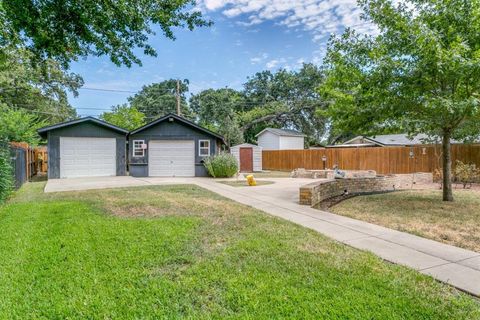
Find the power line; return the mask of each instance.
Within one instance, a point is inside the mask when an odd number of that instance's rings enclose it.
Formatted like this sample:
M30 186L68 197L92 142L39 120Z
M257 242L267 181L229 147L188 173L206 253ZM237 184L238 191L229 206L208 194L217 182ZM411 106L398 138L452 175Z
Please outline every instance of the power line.
M79 90L83 90L100 91L110 92L125 93L131 93L135 94L139 92L137 91L132 91L116 89L97 88L85 87L81 87L77 89Z

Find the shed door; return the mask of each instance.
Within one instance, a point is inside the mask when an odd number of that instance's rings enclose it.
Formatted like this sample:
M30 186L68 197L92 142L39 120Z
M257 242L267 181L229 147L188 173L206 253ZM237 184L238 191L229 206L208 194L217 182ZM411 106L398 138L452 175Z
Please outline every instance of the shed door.
M253 148L240 148L239 152L240 156L240 171L243 172L253 172Z
M149 176L180 177L188 177L195 176L195 145L193 140L157 140L149 142L149 147L148 151L149 155Z
M84 177L97 176L116 176L116 138L67 137L60 137L60 178Z

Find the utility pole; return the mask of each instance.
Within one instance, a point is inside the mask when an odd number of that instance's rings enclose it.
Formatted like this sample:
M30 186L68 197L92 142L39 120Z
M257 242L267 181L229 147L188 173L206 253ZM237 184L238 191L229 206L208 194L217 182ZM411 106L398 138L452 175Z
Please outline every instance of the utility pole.
M176 95L176 101L177 115L181 116L180 101L180 82L177 78Z

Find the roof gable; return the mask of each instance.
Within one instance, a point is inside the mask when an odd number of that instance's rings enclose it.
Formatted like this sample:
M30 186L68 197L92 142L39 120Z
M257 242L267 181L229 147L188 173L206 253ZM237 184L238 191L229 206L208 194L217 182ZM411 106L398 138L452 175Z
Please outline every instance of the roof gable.
M266 132L269 132L275 135L280 136L300 137L305 137L305 135L297 131L288 129L269 128L265 128L265 129L258 133L256 136L257 137Z
M44 127L37 130L37 132L42 138L46 138L47 132L49 131L58 129L78 124L86 122L91 122L114 131L127 135L128 134L128 130L119 127L109 123L93 117L88 116L90 117L86 117L64 122L49 126Z
M145 125L130 132L129 135L136 134L147 129L165 121L170 121L171 118L179 122L192 128L196 129L221 140L224 141L224 137L207 129L198 125L191 121L179 116L175 114L170 113L149 123Z

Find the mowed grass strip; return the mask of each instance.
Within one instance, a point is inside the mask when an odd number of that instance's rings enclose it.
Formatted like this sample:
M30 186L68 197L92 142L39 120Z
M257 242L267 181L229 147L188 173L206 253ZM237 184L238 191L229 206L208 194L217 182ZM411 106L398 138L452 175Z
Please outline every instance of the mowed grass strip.
M218 183L219 183L235 187L255 187L257 186L270 185L275 183L273 181L257 180L256 181L256 185L254 186L249 186L247 181L245 180L234 181L230 180L231 181L218 181Z
M164 186L46 194L42 193L43 183L32 183L24 186L8 204L0 208L0 318L7 319L61 318L90 319L227 318L274 319L281 318L342 319L474 319L480 317L480 305L476 300L415 271L387 263L370 254L336 243L314 232L228 200L195 186Z
M474 251L480 252L480 192L473 190L454 190L455 202L442 202L441 191L437 190L410 190L384 194L360 196L348 199L330 208L331 212L418 235L424 237Z

